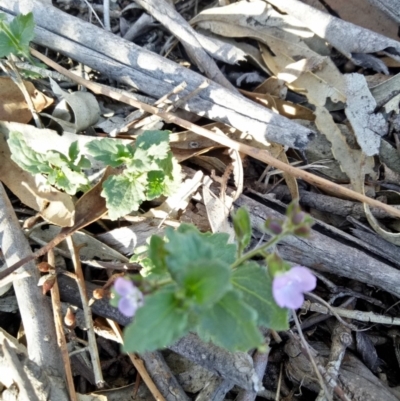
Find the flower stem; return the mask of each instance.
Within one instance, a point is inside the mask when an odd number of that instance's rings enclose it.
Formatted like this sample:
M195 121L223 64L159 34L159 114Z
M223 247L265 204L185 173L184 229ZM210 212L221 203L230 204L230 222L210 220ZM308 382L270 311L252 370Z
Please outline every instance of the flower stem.
M236 260L231 266L232 269L236 268L242 264L246 261L256 256L261 253L265 250L271 247L277 243L289 233L288 231L284 230L282 233L273 237L267 242L260 246L248 252Z

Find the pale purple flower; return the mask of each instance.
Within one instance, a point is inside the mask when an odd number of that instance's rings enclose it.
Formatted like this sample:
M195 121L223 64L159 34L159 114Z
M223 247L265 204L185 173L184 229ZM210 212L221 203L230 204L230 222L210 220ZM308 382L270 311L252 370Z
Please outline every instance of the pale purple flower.
M316 278L308 268L301 266L295 266L290 270L282 274L278 274L273 278L272 288L273 296L278 306L292 309L296 309L300 308L304 301L304 292L306 292L314 290L316 286Z
M126 279L122 277L118 277L114 283L114 288L116 292L120 297L118 304L118 308L121 313L128 317L133 317L137 309L143 305L143 295L139 289L135 286L131 280Z

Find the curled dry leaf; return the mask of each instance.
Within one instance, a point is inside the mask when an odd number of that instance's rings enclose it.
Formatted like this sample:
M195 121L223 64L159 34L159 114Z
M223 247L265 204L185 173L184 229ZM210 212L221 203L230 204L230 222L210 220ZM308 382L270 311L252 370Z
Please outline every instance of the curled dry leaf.
M76 92L70 93L62 90L56 82L50 78L52 90L61 101L60 102L55 109L52 115L43 114L57 123L62 127L65 132L69 132L76 133L82 131L95 124L96 124L100 117L100 108L94 95L88 92ZM71 115L70 110L72 110L73 115Z
M32 115L25 100L24 96L16 84L12 80L10 77L0 77L0 120L17 122L22 123L27 123L32 119ZM34 106L37 112L40 112L49 106L53 103L53 99L46 96L41 92L37 90L31 82L23 81L26 88L32 100Z
M364 194L365 189L364 186L364 176L368 172L364 170L362 161L370 159L362 155L357 159L352 160L347 157L347 161L351 161L345 166L342 162L341 164L351 181L354 190L360 193ZM368 221L375 231L386 240L396 245L400 245L400 233L392 233L383 229L371 212L370 207L364 202L364 210ZM354 109L354 102L361 112L371 110L371 96L364 96L359 99L354 99L354 97L349 97L347 104L347 107ZM363 126L359 124L354 124L351 120L353 129L358 137L365 136ZM363 93L369 93L365 79L363 82L359 82L360 90ZM351 80L354 74L347 79ZM372 171L368 171L370 172L372 175Z

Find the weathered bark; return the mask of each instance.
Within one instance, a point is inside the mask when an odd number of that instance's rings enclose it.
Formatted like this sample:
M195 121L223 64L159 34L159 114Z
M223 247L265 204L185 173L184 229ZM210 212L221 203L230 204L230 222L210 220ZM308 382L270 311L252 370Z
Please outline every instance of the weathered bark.
M119 37L43 3L38 0L0 0L0 9L9 17L22 13L33 12L36 24L34 42L60 52L112 78L129 85L140 91L156 98L162 97L184 81L187 85L186 89L178 94L183 98L199 87L206 78L167 59L139 47ZM304 149L315 135L311 131L245 98L241 95L230 91L209 80L209 85L184 103L184 109L217 121L221 121L250 134L259 141L273 141L294 148Z

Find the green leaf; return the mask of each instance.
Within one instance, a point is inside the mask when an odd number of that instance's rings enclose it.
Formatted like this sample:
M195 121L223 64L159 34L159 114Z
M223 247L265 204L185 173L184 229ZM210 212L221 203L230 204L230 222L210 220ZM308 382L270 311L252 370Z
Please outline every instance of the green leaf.
M162 170L165 174L165 175L171 178L173 177L174 167L175 169L174 163L178 165L179 167L179 172L180 170L180 166L179 164L173 156L172 152L168 152L167 156L165 159L161 160L157 160L158 165L161 171Z
M78 157L79 153L79 146L78 141L73 141L75 142L72 142L69 148L68 155L68 156L71 161L75 161Z
M35 151L30 147L27 144L24 137L22 133L16 132L10 132L8 141L7 141L12 155L11 156L12 160L20 166L23 170L27 171L32 174L46 173L47 174L51 173L52 169L51 168L46 160L44 155Z
M170 196L177 192L182 182L182 178L181 167L177 160L173 156L170 152L171 164L171 171L168 166L163 166L163 162L160 163L162 170L166 175L164 181L164 195Z
M230 266L218 260L194 260L185 267L178 283L185 289L185 297L191 300L197 305L205 307L210 307L223 297L226 292L231 288L230 280L231 272Z
M213 258L223 261L230 265L235 261L236 249L236 244L229 244L229 234L223 233L210 233L212 232L201 233L194 225L190 224L181 224L176 232L182 234L185 236L190 233L193 233L198 236L203 243L211 246L213 254Z
M242 295L243 301L258 313L258 324L276 330L288 330L288 310L279 307L274 301L272 293L272 280L266 268L257 264L256 262L248 262L232 272L232 283L235 289L239 291Z
M79 160L77 164L77 167L80 169L89 169L91 167L91 163L86 157L82 155Z
M239 243L240 253L249 245L251 239L252 231L250 216L247 210L243 207L241 207L232 216L236 238Z
M109 215L112 220L114 220L124 216L132 211L135 211L139 209L141 203L146 199L145 194L146 185L140 179L136 179L126 175L110 176L103 184L103 190L101 194L106 200Z
M14 45L10 37L5 34L5 32L0 32L0 58L6 57L10 55L12 53L17 53L17 50Z
M145 298L145 302L143 307L139 308L135 316L133 323L126 327L124 334L124 351L142 353L148 351L153 351L168 346L181 337L188 331L188 313L180 307L180 301L175 298L176 286L171 286Z
M33 16L32 12L29 13L23 16L22 14L17 16L11 21L10 25L10 30L14 36L18 43L20 47L28 48L30 42L34 37L34 31L35 25Z
M131 146L125 145L120 141L108 138L104 138L106 139L92 141L85 145L89 152L95 159L103 162L108 165L112 167L117 167L131 160L133 156L133 150Z
M128 171L147 172L154 170L160 170L168 174L171 169L171 165L167 166L164 164L168 164L167 160L172 158L172 154L170 152L169 139L169 135L167 131L145 131L144 133L138 136L134 148L134 159L130 161L127 166ZM170 160L169 164L171 164Z
M67 193L71 195L75 195L79 190L84 190L87 185L88 187L89 182L85 175L79 172L74 171L67 167L63 167L61 171L60 177L64 176L66 178L62 180L61 179L57 180L56 185L58 188L63 190Z
M162 160L167 158L170 149L169 142L169 135L168 131L163 131L157 130L155 131L146 131L142 134L138 136L135 145L136 150L140 149L145 150L147 155L156 159Z
M210 341L231 351L247 351L255 347L261 346L263 342L263 338L257 327L257 313L243 302L236 291L228 291L221 300L210 309L202 315L198 324L198 334L206 341Z
M161 171L150 171L147 175L148 182L148 186L146 194L146 199L151 200L159 197L165 193L165 174Z
M57 151L51 150L47 152L45 158L46 156L47 161L53 166L58 167L64 167L69 165L69 162L66 156L59 152Z
M186 232L184 234L171 228L167 228L166 235L168 242L164 245L167 252L166 261L167 267L174 279L178 282L182 282L187 266L193 261L200 260L207 261L216 260L216 258L211 245L204 241L199 232L193 231Z
M19 15L16 17L8 24L4 17L0 21L0 57L8 56L12 53L16 55L20 54L30 59L29 50L29 43L34 37L34 28L35 26L32 12L25 15Z

